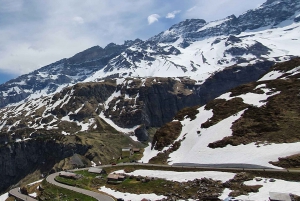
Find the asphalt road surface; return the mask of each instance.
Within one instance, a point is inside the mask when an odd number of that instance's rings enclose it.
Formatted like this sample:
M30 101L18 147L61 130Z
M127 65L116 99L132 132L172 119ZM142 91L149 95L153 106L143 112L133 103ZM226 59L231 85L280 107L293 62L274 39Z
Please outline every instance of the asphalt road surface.
M47 177L46 180L48 182L54 185L67 189L83 194L87 195L96 199L100 201L114 201L114 199L113 198L109 196L104 194L100 194L100 191L99 193L83 189L72 186L67 185L59 183L55 181L55 177L59 175L59 172L52 174Z
M9 194L19 199L26 201L38 201L35 199L31 198L31 197L20 193L19 191L19 187L17 188L11 189L9 192Z

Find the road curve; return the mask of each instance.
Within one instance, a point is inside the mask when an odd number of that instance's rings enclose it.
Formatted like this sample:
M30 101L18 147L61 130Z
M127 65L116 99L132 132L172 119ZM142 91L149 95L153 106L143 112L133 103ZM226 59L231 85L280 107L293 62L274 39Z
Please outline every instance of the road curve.
M245 163L245 167L219 167L217 164L217 167L213 165L209 166L210 165L202 165L198 164L188 165L189 166L183 164L167 165L145 164L147 163L122 163L114 165L117 166L125 166L129 165L136 166L152 166L157 167L180 168L187 168L185 169L193 168L201 170L222 171L255 171L278 172L289 172L300 173L300 170L275 169L265 168L253 168L253 166L248 166ZM56 182L54 178L59 175L59 172L50 175L46 178L47 182L48 182L54 185L74 191L80 193L90 196L100 201L112 201L115 200L111 197L107 195L83 189L71 186ZM25 201L25 200L30 201L36 201L38 200L32 198L29 196L19 193L19 187L13 189L9 191L9 194L15 197ZM104 165L102 166L97 166L101 168L108 167L112 167L112 165ZM89 167L87 168L77 169L71 171L83 170L85 170L89 169Z
M83 194L87 195L96 199L99 201L114 201L114 199L113 198L109 196L104 194L100 194L100 191L99 193L83 189L72 186L71 186L56 182L55 179L59 174L59 172L52 174L47 177L46 180L48 182L54 185L67 189Z
M12 189L9 191L9 195L13 195L12 196L21 200L28 201L37 201L37 200L29 196L23 194L19 192L19 187L17 188Z

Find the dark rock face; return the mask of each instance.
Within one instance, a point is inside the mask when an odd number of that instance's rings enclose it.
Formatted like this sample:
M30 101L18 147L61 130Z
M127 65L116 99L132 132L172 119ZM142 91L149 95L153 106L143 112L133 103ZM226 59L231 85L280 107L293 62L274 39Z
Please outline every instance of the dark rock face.
M192 91L197 87L194 80L190 80L179 82L171 78L148 78L146 80L147 84L143 87L140 79L127 79L133 83L129 84L116 85L109 81L102 83L90 83L78 84L71 88L68 88L53 97L53 101L57 101L61 99L72 90L74 91L70 101L62 106L57 105L56 109L51 111L52 115L60 117L67 115L70 111L74 111L80 107L83 107L78 113L69 115L72 120L81 121L86 118L90 118L98 113L102 112L119 126L126 128L131 128L137 125L144 125L147 127L158 127L171 120L176 113L181 109L199 104L199 98L197 94ZM106 109L98 106L102 104L115 92L121 93L109 102ZM137 131L139 139L146 139L147 135L143 128ZM182 88L180 92L174 91L177 85Z
M87 152L88 148L83 145L79 144L67 144L57 143L52 140L45 141L41 140L30 140L30 141L14 143L9 145L5 145L0 147L0 180L1 178L0 187L0 192L4 192L10 186L16 183L30 173L31 173L38 169L46 171L50 169L57 162L65 158L69 157L73 155L73 153L84 154Z
M201 104L205 104L209 101L217 97L231 89L245 83L252 82L257 80L270 69L270 67L274 65L274 62L268 61L258 63L251 66L243 67L232 67L216 73L203 83L198 93L201 99Z
M149 138L148 131L147 131L145 126L143 125L139 127L135 130L135 135L138 139L140 141L147 141Z
M231 35L230 35L225 43L225 45L226 47L230 45L235 45L233 44L238 43L242 42L242 40L235 36Z
M300 22L300 16L296 17L295 16L294 22Z
M145 108L145 115L142 119L147 119L152 123L148 126L159 127L165 123L169 121L174 117L177 112L185 107L193 106L199 104L199 97L196 92L189 95L180 94L176 95L177 94L170 93L173 87L169 82L163 87L155 85L151 88L147 89L140 94L140 98L143 98L146 105ZM189 89L195 88L199 88L195 85L185 86L188 87L192 87Z
M225 51L226 54L231 54L233 56L238 56L247 55L251 54L256 56L257 57L261 57L263 55L267 55L269 54L271 50L267 47L258 42L254 42L256 43L246 48L242 47L238 47L234 46L226 50Z

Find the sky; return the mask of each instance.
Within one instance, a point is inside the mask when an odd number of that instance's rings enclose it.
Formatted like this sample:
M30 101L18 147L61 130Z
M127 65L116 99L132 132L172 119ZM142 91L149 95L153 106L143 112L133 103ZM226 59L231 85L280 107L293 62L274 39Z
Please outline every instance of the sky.
M239 15L246 11L257 7L262 4L265 0L179 0L76 0L4 0L0 0L0 84L8 80L33 71L39 68L64 58L68 58L79 52L96 45L103 47L112 42L119 44L123 44L125 40L133 40L137 38L145 40L169 28L170 26L186 19L195 18L205 19L207 22L224 18L232 14Z

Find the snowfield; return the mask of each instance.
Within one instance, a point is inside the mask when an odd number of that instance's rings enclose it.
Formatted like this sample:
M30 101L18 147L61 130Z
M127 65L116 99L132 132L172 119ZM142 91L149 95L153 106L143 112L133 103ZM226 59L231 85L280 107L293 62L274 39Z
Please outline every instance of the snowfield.
M98 190L102 192L106 193L113 196L114 197L118 198L122 198L126 201L141 200L145 198L147 199L154 200L160 200L168 197L164 196L160 196L152 193L153 194L137 194L125 193L113 190L114 189L107 188L104 186L99 189Z
M119 171L115 171L115 173L123 173L129 175L147 177L154 177L164 179L171 181L184 182L191 181L195 179L208 178L215 180L219 180L223 182L225 182L231 179L235 176L235 173L222 172L212 171L208 171L188 172L182 172L170 171L150 170L136 170L132 172L128 173L125 173L123 169Z

